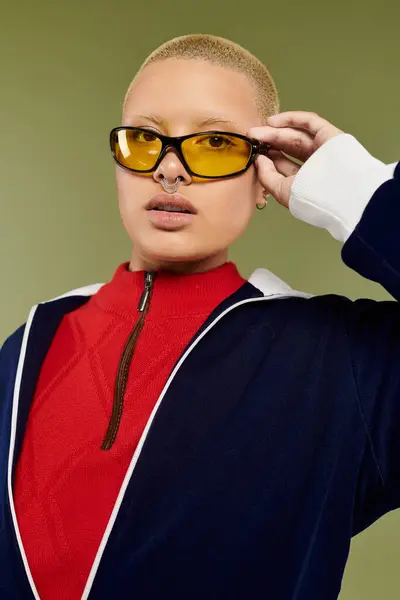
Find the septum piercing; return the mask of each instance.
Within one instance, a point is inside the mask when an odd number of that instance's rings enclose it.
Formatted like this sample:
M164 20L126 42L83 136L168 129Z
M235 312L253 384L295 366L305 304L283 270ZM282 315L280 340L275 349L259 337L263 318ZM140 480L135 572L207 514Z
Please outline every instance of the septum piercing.
M161 185L166 192L169 193L175 193L178 189L180 185L180 183L183 178L180 176L178 176L173 184L169 184L166 179L165 176L162 176L161 183Z

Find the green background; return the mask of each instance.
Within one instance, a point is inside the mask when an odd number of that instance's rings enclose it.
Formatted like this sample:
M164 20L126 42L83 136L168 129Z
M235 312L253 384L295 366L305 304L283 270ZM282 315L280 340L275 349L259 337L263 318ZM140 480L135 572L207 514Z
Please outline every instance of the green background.
M113 164L108 149L108 131L120 123L120 108L125 91L138 66L150 51L169 38L188 33L212 33L233 39L255 53L270 68L279 89L283 110L312 110L354 135L376 156L387 163L400 159L399 1L373 2L362 0L339 2L234 2L230 0L177 1L97 1L70 0L66 3L47 0L11 1L0 0L0 87L0 168L1 202L0 245L1 293L0 336L2 340L24 321L31 305L79 286L108 280L119 263L130 258L130 243L119 220ZM390 298L379 286L361 278L341 264L340 245L326 233L295 220L287 211L270 201L267 210L257 213L245 236L232 249L231 256L246 277L257 266L267 267L298 289L317 294L333 292L353 297ZM353 540L340 600L398 600L400 593L400 512L392 512Z

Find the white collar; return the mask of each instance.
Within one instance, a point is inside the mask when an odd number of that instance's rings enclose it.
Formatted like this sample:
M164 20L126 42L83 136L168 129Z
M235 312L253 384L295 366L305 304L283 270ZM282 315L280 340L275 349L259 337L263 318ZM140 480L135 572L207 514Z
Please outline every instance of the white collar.
M273 273L264 268L258 268L250 275L249 282L251 284L262 292L264 296L286 296L284 297L293 296L309 298L313 295L294 290L286 283Z

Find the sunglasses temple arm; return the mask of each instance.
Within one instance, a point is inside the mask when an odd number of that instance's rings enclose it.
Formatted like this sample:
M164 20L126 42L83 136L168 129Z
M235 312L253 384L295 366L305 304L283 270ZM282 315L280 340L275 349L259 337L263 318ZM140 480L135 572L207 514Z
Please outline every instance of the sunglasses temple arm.
M271 145L267 143L260 143L257 150L257 154L266 155L271 148Z

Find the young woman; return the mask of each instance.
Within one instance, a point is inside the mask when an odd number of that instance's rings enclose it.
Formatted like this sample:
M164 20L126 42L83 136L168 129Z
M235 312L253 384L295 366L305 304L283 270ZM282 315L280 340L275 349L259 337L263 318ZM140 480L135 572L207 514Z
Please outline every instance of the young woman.
M378 162L353 138L313 113L280 113L276 88L266 68L246 50L222 38L195 35L174 39L156 50L143 65L126 94L122 124L110 134L122 221L133 243L131 259L118 267L108 284L87 286L33 307L25 324L4 343L0 357L0 582L1 598L56 600L128 598L213 599L332 600L338 596L351 537L400 504L400 312L398 302L351 301L335 295L315 297L296 291L261 267L246 282L228 259L228 246L245 231L256 206L263 207L270 192L297 217L328 230L344 243L343 258L348 266L381 283L398 300L400 296L399 167ZM301 169L286 153L305 162Z

